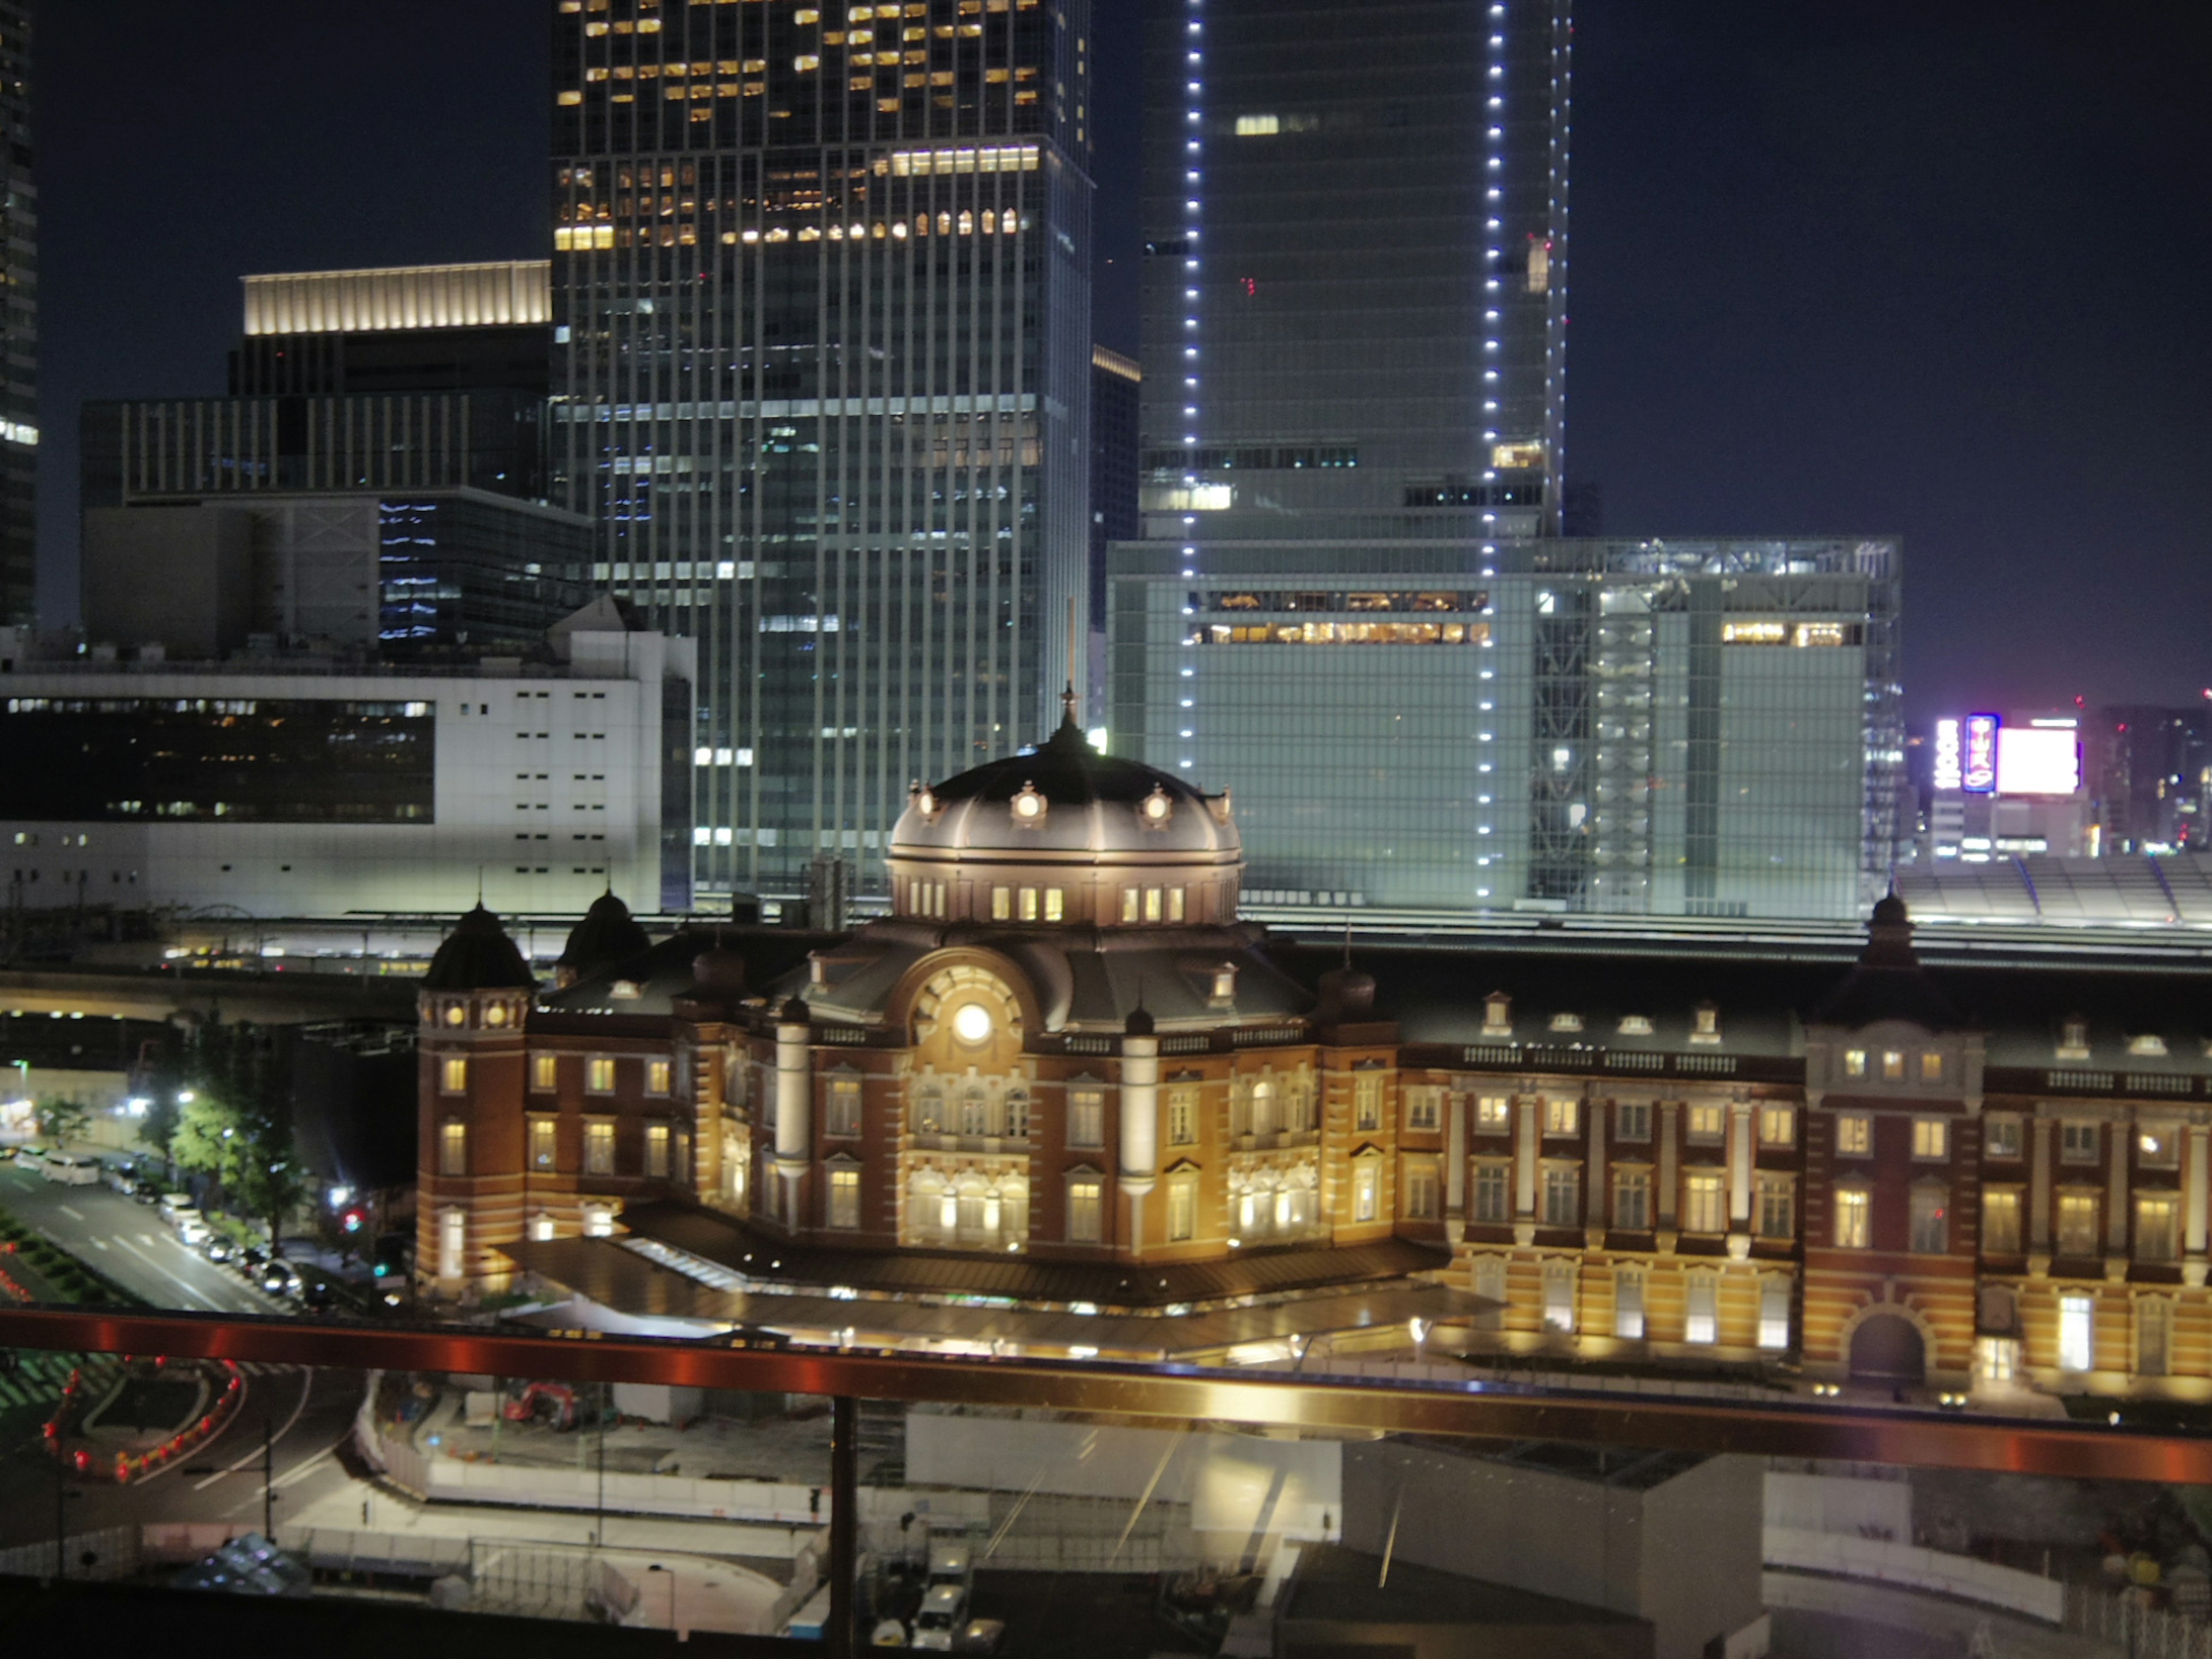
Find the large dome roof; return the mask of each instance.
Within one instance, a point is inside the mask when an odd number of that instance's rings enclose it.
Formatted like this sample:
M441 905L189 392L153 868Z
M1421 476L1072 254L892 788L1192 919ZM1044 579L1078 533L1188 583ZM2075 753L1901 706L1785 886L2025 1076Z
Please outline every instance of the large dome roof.
M944 857L948 854L1182 854L1215 863L1238 862L1242 848L1226 794L1209 797L1173 775L1135 762L1104 756L1093 749L1071 719L1036 750L986 763L937 785L917 789L894 829L890 856Z
M526 962L496 917L480 902L462 918L436 951L422 984L426 990L443 992L532 988L536 983Z

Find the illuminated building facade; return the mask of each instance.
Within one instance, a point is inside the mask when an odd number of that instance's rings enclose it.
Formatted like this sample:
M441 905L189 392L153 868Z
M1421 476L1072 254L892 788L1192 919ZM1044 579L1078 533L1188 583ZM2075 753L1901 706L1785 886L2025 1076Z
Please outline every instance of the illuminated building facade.
M1352 7L1308 0L1149 0L1146 5L1142 360L1146 374L1142 423L1148 535L1181 544L1264 536L1285 514L1380 513L1444 526L1407 534L1556 534L1564 424L1571 24L1565 0L1374 0Z
M593 575L699 644L702 709L699 873L707 887L803 891L814 861L831 858L875 872L913 777L960 770L1047 722L1085 621L1091 356L1088 0L933 0L836 8L556 0L555 148L556 471L562 501L604 527Z
M34 178L34 139L32 128L33 24L30 6L22 0L0 0L0 198L4 198L5 248L0 251L0 625L27 625L33 620L36 574L36 501L38 427L38 195Z
M1249 901L1359 911L1516 908L1651 915L1849 919L1863 915L1888 883L1903 746L1897 673L1900 552L1895 540L1411 540L1378 521L1354 540L1338 525L1294 521L1306 538L1211 544L1204 571L1191 577L1171 544L1125 544L1115 549L1109 647L1114 747L1177 774L1235 776L1249 860Z

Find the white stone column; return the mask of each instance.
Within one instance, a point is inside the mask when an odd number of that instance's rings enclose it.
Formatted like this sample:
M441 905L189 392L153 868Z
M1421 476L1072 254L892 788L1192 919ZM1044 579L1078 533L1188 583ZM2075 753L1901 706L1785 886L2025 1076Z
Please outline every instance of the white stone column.
M811 1165L810 1024L804 1018L792 1018L794 1013L804 1014L803 1006L787 1003L779 1018L776 1030L776 1092L775 1170L784 1183L785 1224L795 1230L799 1224L799 1183Z
M1120 1101L1120 1188L1131 1198L1131 1250L1140 1258L1144 1249L1143 1212L1145 1198L1156 1186L1158 1164L1159 1043L1156 1036L1132 1034L1122 1039Z
M1609 1218L1609 1194L1607 1180L1606 1123L1607 1102L1601 1099L1585 1099L1583 1109L1586 1115L1587 1148L1584 1218L1586 1233L1593 1247L1601 1242Z
M2187 1160L2184 1280L2192 1286L2201 1286L2205 1281L2207 1267L2208 1188L2208 1156L2212 1156L2212 1127L2192 1123L2186 1133Z
M1753 1152L1753 1104L1747 1099L1739 1099L1729 1102L1727 1152L1730 1223L1727 1247L1731 1258L1740 1261L1748 1259L1751 1233Z
M1535 1214L1541 1122L1542 1102L1539 1096L1527 1095L1517 1097L1518 1116L1516 1147L1516 1218L1522 1222L1532 1222Z
M1663 1102L1659 1109L1657 1190L1654 1194L1658 1230L1671 1233L1675 1227L1679 1186L1677 1145L1676 1141L1679 1102Z
M1445 1212L1448 1218L1459 1221L1464 1218L1468 1133L1467 1113L1473 1109L1472 1103L1475 1097L1454 1091L1447 1091Z
M2046 1269L2051 1250L2052 1197L2052 1146L2054 1127L2052 1120L2039 1115L2031 1122L2030 1251L2032 1257L2039 1258Z

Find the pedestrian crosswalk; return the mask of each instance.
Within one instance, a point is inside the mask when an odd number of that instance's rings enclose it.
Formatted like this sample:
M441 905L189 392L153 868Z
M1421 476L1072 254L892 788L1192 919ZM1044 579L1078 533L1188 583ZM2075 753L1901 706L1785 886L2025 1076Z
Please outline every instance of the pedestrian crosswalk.
M0 1410L27 1405L50 1408L59 1401L72 1370L84 1370L86 1389L94 1395L122 1362L118 1357L33 1350L0 1350ZM263 1362L239 1362L238 1370L250 1380L257 1376L295 1375L299 1369L295 1364Z

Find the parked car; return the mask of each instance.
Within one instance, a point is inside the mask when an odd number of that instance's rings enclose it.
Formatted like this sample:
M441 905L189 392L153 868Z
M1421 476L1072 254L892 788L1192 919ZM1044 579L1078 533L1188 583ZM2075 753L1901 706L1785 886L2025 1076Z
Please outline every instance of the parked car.
M960 1630L954 1641L952 1651L960 1655L996 1656L1004 1644L1006 1626L1004 1620L992 1619L972 1619Z
M330 1310L335 1303L335 1293L328 1281L318 1279L307 1283L300 1294L300 1299L303 1306L313 1311L322 1312Z
M956 1636L964 1621L968 1592L962 1583L938 1583L927 1591L915 1620L912 1646L918 1650L951 1651Z
M242 1247L232 1264L250 1279L257 1279L262 1269L268 1264L270 1258L267 1250L258 1244L247 1244Z
M15 1160L18 1155L20 1149L13 1145L0 1146L0 1164Z
M269 1261L262 1270L257 1282L263 1291L272 1296L298 1297L303 1290L303 1281L295 1269L281 1260Z
M51 1152L45 1158L43 1172L46 1180L52 1182L73 1186L97 1184L101 1180L102 1170L98 1161L89 1156L64 1152Z
M20 1147L16 1158L25 1168L36 1171L43 1171L44 1162L49 1152L49 1149L35 1144Z
M159 1206L163 1219L173 1223L179 1212L188 1212L195 1216L198 1214L195 1200L188 1193L169 1189L161 1194L159 1199Z
M203 1246L204 1253L210 1261L220 1264L232 1262L240 1249L235 1242L227 1235L218 1232L212 1232Z
M136 1201L143 1205L154 1205L159 1201L163 1189L157 1182L143 1177L135 1181L131 1187L129 1195Z
M174 1228L180 1241L189 1247L198 1248L214 1236L214 1231L197 1211L175 1221Z

